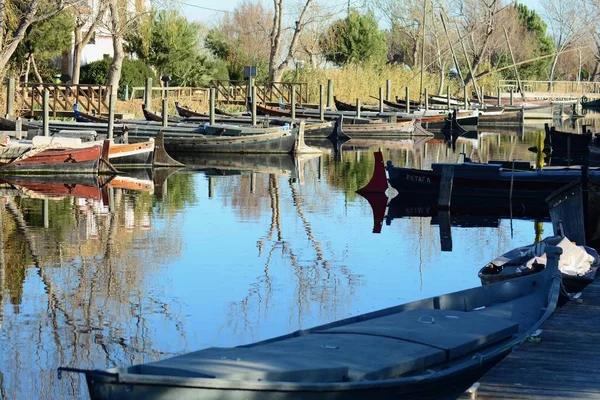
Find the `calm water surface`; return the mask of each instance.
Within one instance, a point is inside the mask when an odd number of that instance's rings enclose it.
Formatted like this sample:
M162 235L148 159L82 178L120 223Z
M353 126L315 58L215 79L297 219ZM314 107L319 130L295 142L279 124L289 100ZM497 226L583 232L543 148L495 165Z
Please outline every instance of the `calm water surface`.
M77 197L48 198L48 191L4 187L2 193L2 243L0 275L0 399L88 398L84 379L69 373L58 381L56 371L60 365L78 368L105 368L151 361L210 346L232 346L255 341L393 305L480 285L476 272L490 259L512 248L535 240L534 220L499 219L493 214L452 228L452 251L442 251L437 216L428 215L427 207L401 211L415 216L375 222L369 202L353 192L369 180L373 166L372 150L381 144L350 140L338 154L328 142L312 143L323 148L323 156L295 160L289 157L243 157L185 158L190 168L173 173L163 185L164 176L154 177L158 186L132 191L117 182L110 189ZM537 140L535 128L520 132L484 132L477 137L459 139L455 153L441 141L388 143L383 156L396 164L427 168L435 161L459 161L461 151L480 161L512 158L533 160L535 156L527 150ZM551 224L542 224L546 234L551 234Z

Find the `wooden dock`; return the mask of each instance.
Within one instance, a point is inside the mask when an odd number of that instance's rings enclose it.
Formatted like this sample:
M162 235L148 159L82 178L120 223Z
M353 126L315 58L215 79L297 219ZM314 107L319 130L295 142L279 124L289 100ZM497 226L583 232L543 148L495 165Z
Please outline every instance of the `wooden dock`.
M471 395L465 394L460 399L474 398L479 399L524 399L569 398L600 398L600 314L600 278L583 290L580 299L570 301L556 312L542 327L541 342L527 342L521 345L480 379L477 391Z

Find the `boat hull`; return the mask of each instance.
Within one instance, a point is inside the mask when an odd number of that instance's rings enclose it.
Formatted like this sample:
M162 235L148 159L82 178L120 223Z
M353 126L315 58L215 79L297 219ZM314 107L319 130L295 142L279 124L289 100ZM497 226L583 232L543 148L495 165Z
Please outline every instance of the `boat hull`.
M102 146L93 146L79 149L48 149L26 158L20 159L0 165L0 174L53 174L57 173L64 174L98 174L102 155Z
M145 167L153 165L154 141L147 141L145 142L126 144L114 144L109 147L109 159L112 164L119 167Z

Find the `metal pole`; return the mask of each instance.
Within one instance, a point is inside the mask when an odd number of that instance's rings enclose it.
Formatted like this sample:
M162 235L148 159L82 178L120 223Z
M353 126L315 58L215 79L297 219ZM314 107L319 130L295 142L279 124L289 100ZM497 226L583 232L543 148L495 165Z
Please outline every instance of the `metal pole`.
M357 98L356 101L356 118L360 118L361 116L361 102L359 98Z
M293 85L291 85L291 116L292 120L295 120L296 118L296 97L295 86Z
M381 86L379 89L379 112L382 113L383 111L383 89Z
M168 127L168 100L167 98L163 98L162 101L162 126L164 127Z
M7 116L11 116L13 113L14 108L15 90L15 81L14 77L10 77L8 81L7 94L7 105L6 112Z
M111 140L113 139L114 131L114 105L115 95L113 95L113 91L111 86L109 93L109 100L108 111L109 115L108 124L108 139Z
M324 96L324 89L322 83L319 87L319 112L320 120L323 121L324 121Z
M255 86L251 86L250 88L251 94L251 115L252 119L251 120L252 126L256 126L257 122L256 113L256 91Z
M210 88L209 95L209 122L211 125L215 124L215 90L214 88Z
M327 86L327 107L329 108L332 106L333 102L333 81L332 79L328 79Z
M386 81L386 90L385 97L386 101L390 101L391 91L391 81L392 80L388 79Z
M144 100L145 106L147 110L151 110L152 108L152 78L147 78L145 84Z
M44 89L43 92L43 133L46 137L50 136L49 127L49 93L48 89Z
M405 95L406 109L406 113L410 113L410 90L408 86L406 87L405 88Z

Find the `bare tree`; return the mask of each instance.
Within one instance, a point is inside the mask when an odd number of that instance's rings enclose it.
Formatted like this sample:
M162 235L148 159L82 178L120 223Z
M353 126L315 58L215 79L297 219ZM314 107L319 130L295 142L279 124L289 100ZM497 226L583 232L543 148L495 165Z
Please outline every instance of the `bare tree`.
M269 79L273 82L280 81L283 74L289 67L299 42L300 36L307 23L306 19L307 11L313 0L306 0L301 9L298 18L294 24L292 37L289 43L283 59L280 59L280 53L283 46L283 40L284 0L273 0L274 6L273 22L270 35L270 40L271 48L269 58Z
M108 6L108 0L100 0L96 9L89 7L86 5L79 5L74 8L75 14L74 42L73 61L72 76L71 80L73 84L79 84L81 61L83 49L91 40L96 30L105 17Z
M8 26L8 22L6 14L7 10L6 0L0 0L0 71L5 71L7 65L18 46L24 38L29 27L36 23L47 19L81 2L83 0L53 0L47 1L37 0L33 0L16 5L15 10L17 22L15 31L11 31ZM6 33L8 37L4 37ZM22 9L18 6L23 6Z
M587 0L575 2L568 0L542 0L542 4L544 12L544 16L548 25L549 31L554 40L557 52L553 58L549 75L549 80L553 81L560 53L582 41L593 34L591 28L596 26L595 22L598 16L597 7L593 7Z

